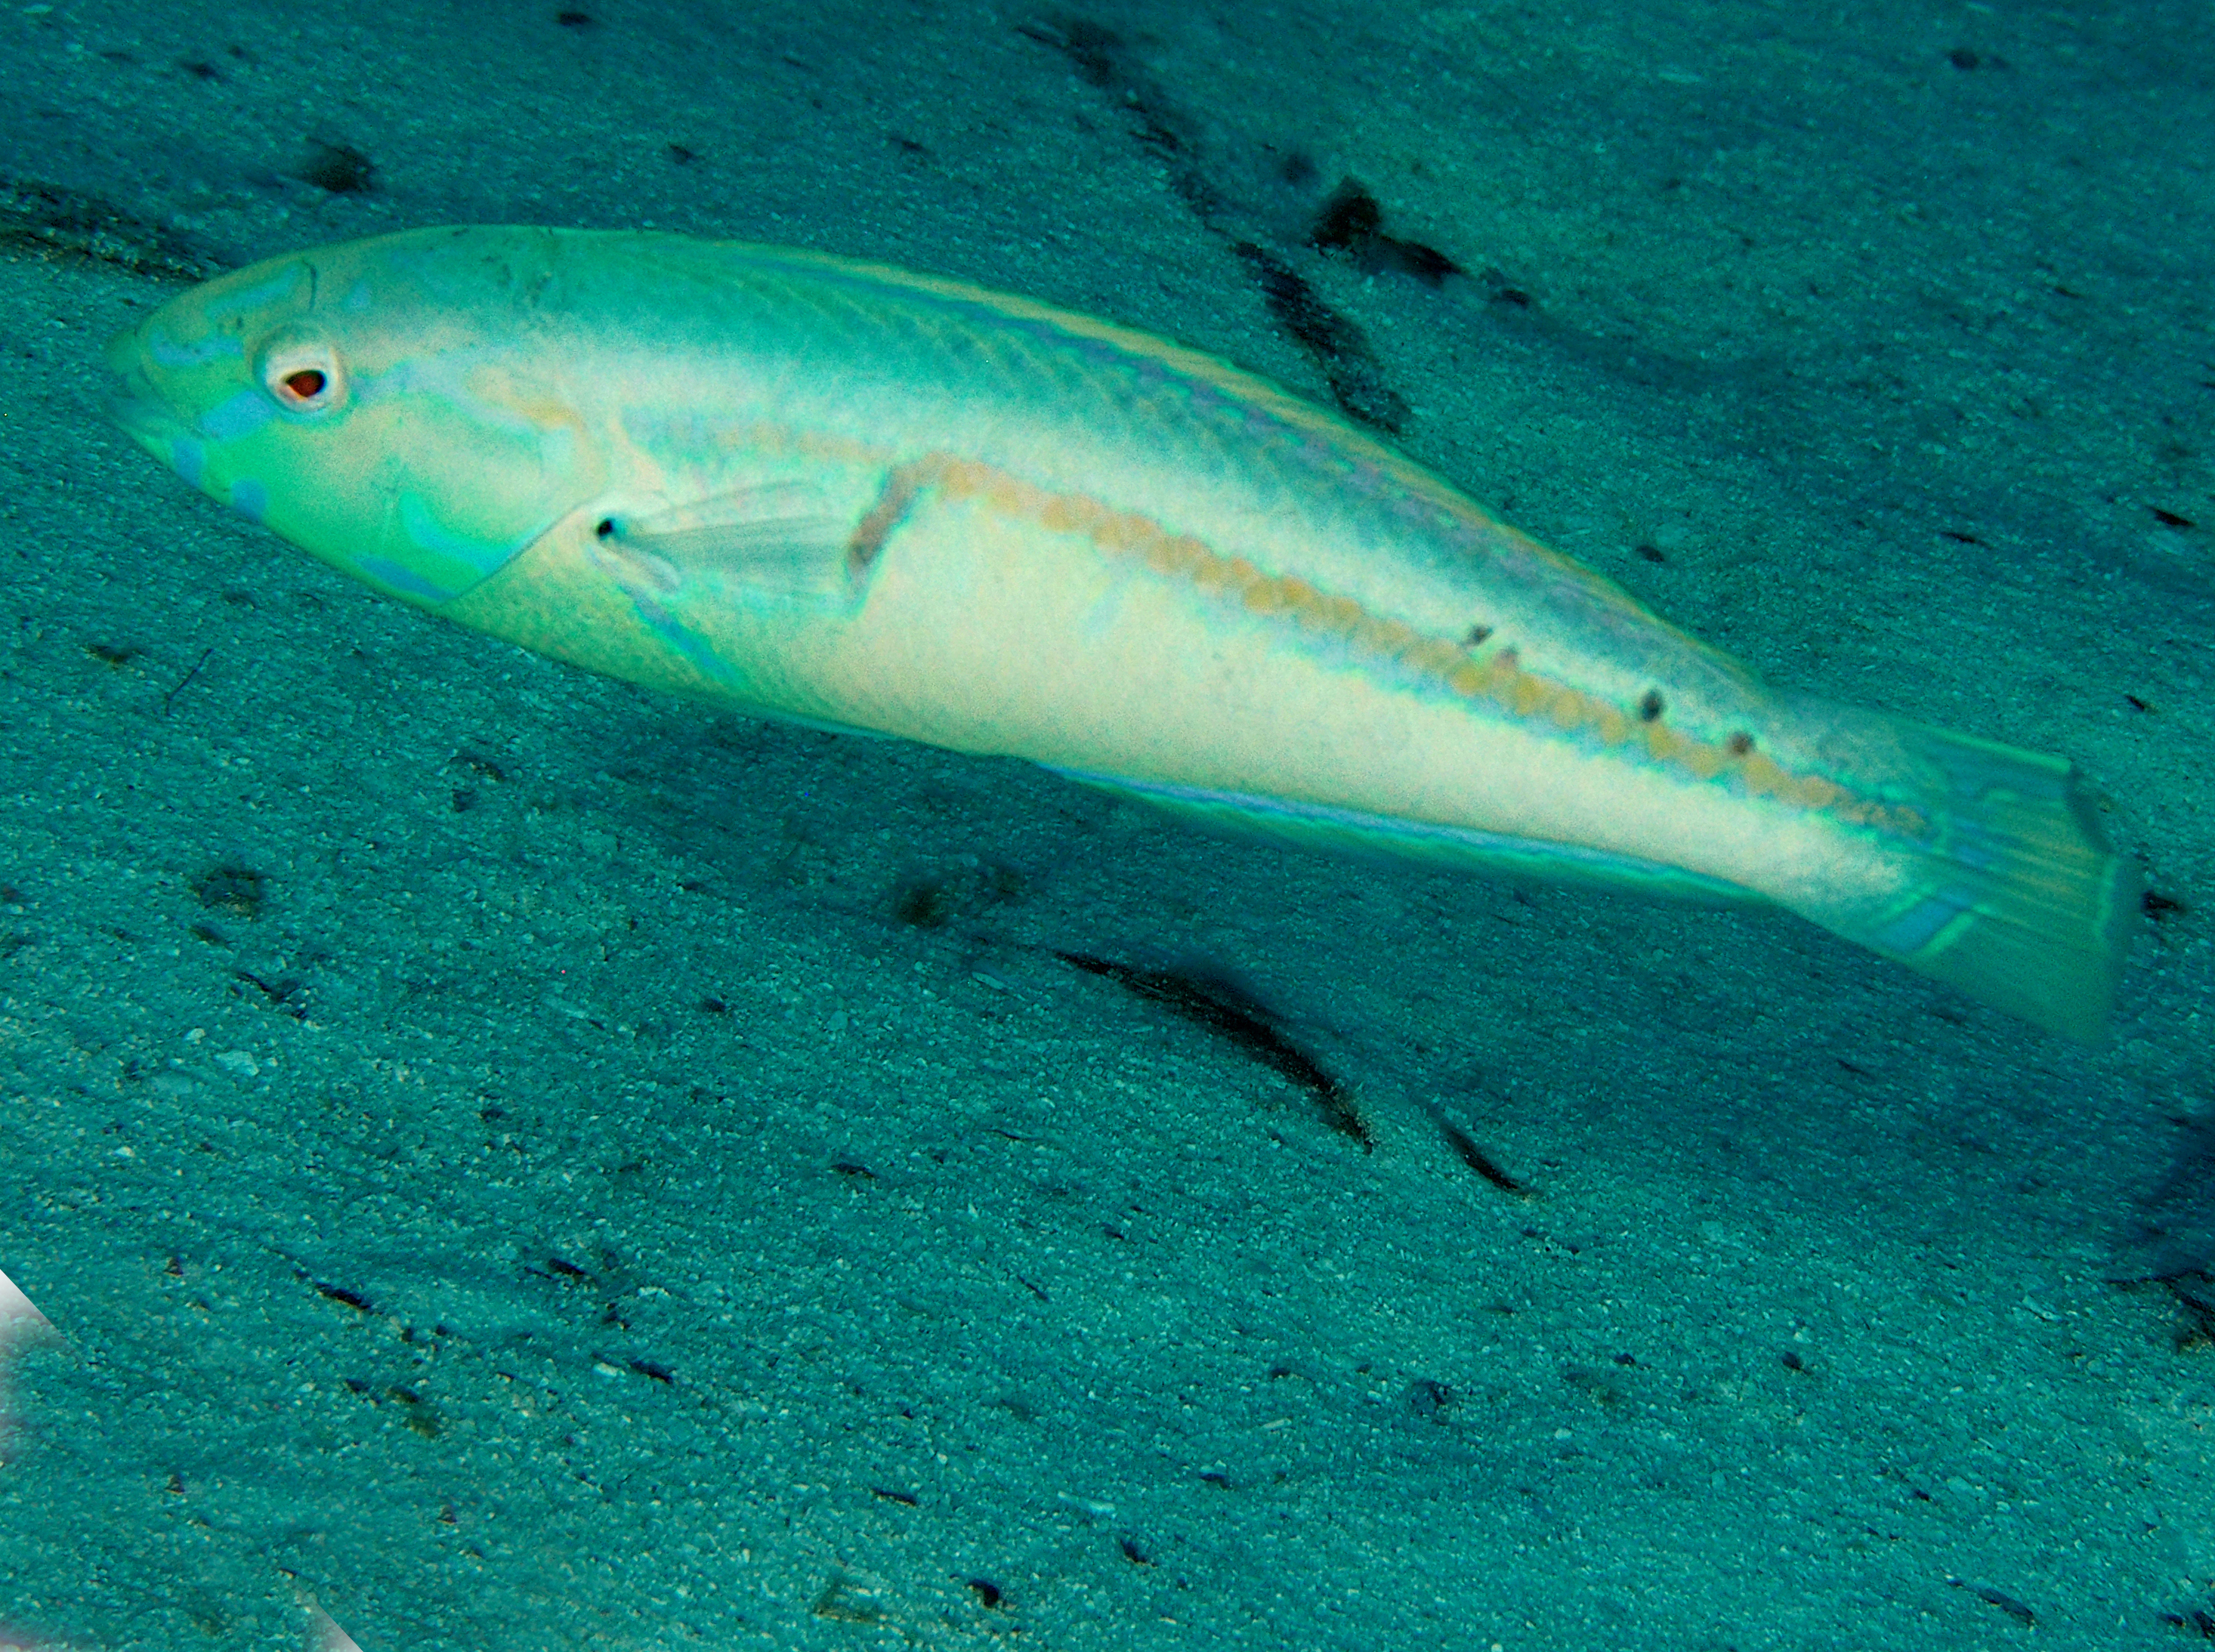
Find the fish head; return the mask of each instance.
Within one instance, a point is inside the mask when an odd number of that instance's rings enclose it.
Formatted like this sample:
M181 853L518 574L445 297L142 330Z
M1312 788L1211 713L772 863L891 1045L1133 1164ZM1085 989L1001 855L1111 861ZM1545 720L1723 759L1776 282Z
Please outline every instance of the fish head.
M268 260L218 278L170 300L107 347L113 413L130 437L207 494L329 563L390 594L428 609L451 602L503 566L602 488L597 445L587 439L563 350L546 347L549 322L542 305L552 247L543 230L451 227L381 236Z

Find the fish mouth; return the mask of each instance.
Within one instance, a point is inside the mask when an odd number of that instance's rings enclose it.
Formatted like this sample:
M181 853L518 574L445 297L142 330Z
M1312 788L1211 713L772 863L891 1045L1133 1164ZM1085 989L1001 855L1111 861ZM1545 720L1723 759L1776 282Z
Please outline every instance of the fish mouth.
M160 397L144 372L143 349L136 329L127 329L113 337L104 350L104 361L109 375L105 402L110 419L134 440L167 464L178 464L177 441L188 434L187 426Z
M107 400L108 416L131 437L156 453L166 462L170 462L175 440L186 433L183 422L152 397L126 390L112 390Z

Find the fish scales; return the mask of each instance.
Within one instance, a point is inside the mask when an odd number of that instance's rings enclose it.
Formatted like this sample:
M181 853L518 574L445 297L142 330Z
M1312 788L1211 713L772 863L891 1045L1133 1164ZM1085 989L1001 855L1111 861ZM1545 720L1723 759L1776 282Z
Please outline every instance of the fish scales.
M2046 1027L2096 1039L2107 1020L2138 901L2135 869L2105 845L2089 792L2066 762L1767 687L1737 662L1660 621L1617 586L1497 521L1451 486L1347 422L1210 357L1028 300L817 254L657 234L476 227L408 232L273 259L178 298L109 347L120 420L140 442L213 495L398 599L592 669L754 712L1033 760L1207 825L1307 844L1709 899L1776 904Z

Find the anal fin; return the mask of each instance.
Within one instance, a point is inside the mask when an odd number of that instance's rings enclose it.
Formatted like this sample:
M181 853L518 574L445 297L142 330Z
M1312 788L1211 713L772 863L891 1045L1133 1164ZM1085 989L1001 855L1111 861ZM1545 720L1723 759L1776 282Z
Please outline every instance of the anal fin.
M1055 771L1066 777L1138 801L1206 831L1305 849L1364 857L1411 861L1463 871L1616 890L1709 905L1769 905L1765 897L1737 885L1681 868L1588 846L1514 837L1470 828L1378 815L1326 806L1065 769Z

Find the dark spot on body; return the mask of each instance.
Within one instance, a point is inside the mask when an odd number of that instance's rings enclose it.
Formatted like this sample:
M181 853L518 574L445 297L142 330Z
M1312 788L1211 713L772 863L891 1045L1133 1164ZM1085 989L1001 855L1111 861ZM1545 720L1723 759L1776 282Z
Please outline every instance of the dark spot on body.
M1640 721L1649 723L1658 721L1661 716L1665 709L1663 699L1658 690L1649 689L1641 699L1637 707Z
M1755 743L1753 736L1746 731L1733 731L1726 741L1727 750L1734 756L1744 757L1753 750Z
M1482 624L1473 624L1469 629L1463 640L1463 647L1472 648L1480 646L1494 634L1494 628Z

